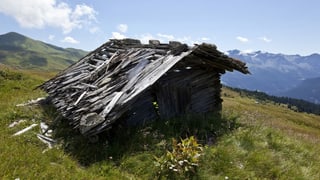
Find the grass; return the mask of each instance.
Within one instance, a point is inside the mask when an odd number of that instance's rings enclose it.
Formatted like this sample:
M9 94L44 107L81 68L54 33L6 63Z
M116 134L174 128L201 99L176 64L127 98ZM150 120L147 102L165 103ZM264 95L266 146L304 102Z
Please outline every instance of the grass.
M223 105L225 114L236 114L240 116L239 122L247 125L256 126L265 126L282 131L286 135L292 138L298 139L303 141L307 141L313 144L318 144L320 141L320 118L318 115L303 113L295 112L291 110L284 105L276 105L271 102L263 102L257 103L256 100L245 97L241 97L239 94L229 90L230 89L224 89L225 96L223 98L224 100Z
M120 125L110 132L102 135L98 143L93 144L83 137L76 131L71 129L62 119L60 123L50 125L55 128L54 137L60 143L52 149L48 150L46 145L37 139L36 134L40 131L38 126L19 136L11 137L14 133L32 124L44 121L50 124L57 115L54 109L50 106L42 108L38 106L16 107L15 105L46 95L41 90L32 90L54 74L36 71L18 71L1 67L0 68L0 179L149 179L156 179L159 169L154 165L155 158L164 155L166 151L172 149L172 138L179 139L194 135L198 141L206 146L204 153L200 160L194 179L320 179L320 159L318 155L320 138L320 117L315 115L294 112L283 105L276 105L271 102L257 102L253 99L242 97L237 93L226 88L223 89L223 103L222 118L214 117L190 116L164 121L158 121L139 127L125 127ZM23 119L27 121L12 128L8 128L9 123Z
M12 137L12 134L34 123L38 123L42 121L50 121L51 117L42 108L34 106L32 107L17 107L14 105L26 102L28 100L46 95L39 90L32 90L36 87L43 81L43 78L38 76L33 76L23 73L17 72L1 67L0 72L2 72L0 78L0 165L0 179L13 179L17 178L24 179L105 179L103 176L96 172L96 168L88 168L93 170L88 170L79 165L78 161L66 153L60 148L55 148L45 152L42 152L47 149L46 145L39 141L36 136L39 131L39 126L19 136ZM127 175L114 169L110 174L110 178L117 179L120 177L126 177ZM8 125L13 122L20 120L25 120L27 121L12 128L8 128ZM102 167L112 169L114 167L109 163L104 163Z
M320 176L318 169L320 164L319 161L320 159L316 152L319 148L314 147L303 142L288 138L279 132L268 128L258 127L249 127L245 128L240 128L232 134L222 137L217 146L208 148L203 161L204 162L203 166L210 167L212 168L201 168L199 173L206 179L212 175L217 178L229 177L231 179L253 179L257 178L274 179L318 179Z
M69 48L65 49L58 47L25 37L16 33L8 33L0 36L0 62L4 64L23 69L34 70L38 70L40 69L45 71L52 70L56 71L61 70L73 63L80 58L84 57L88 52L82 50Z

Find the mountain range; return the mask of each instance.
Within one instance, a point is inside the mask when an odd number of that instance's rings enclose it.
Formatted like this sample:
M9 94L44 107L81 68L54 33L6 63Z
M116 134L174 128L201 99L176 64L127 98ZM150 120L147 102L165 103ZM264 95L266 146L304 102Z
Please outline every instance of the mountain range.
M14 67L18 68L29 69L47 70L56 71L62 70L82 57L87 54L87 52L79 49L68 48L64 48L58 47L53 45L29 38L23 35L14 32L10 32L6 34L0 35L0 63Z
M230 50L225 53L229 56L244 61L252 74L247 76L244 76L237 72L229 73L222 76L222 82L228 86L251 90L255 90L265 92L271 95L280 96L284 96L302 99L316 103L320 102L320 79L320 54L312 54L307 56L295 55L275 54L266 52L258 51L250 53L244 53L238 50Z
M248 53L244 53L238 50L231 50L224 53L227 55L245 62L250 70L251 75L244 75L237 72L227 73L222 76L222 83L228 86L245 89L261 91L271 95L280 96L284 96L302 99L315 103L320 103L320 54L312 54L308 56L294 55L277 54L259 51ZM70 48L63 48L26 37L26 36L13 32L8 33L0 36L0 64L4 64L13 67L25 69L33 69L55 71L60 71L81 58L87 54L88 52L82 50Z
M285 92L278 94L280 96L293 97L299 99L303 99L313 103L320 104L320 77L316 78L313 78L304 80L299 84L295 87Z

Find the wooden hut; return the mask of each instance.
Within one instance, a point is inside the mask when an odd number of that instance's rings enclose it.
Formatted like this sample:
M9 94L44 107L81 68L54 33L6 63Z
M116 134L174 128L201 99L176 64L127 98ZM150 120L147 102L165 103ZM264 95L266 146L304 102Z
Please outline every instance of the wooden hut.
M129 124L137 124L154 119L164 119L188 114L212 112L221 110L221 99L220 94L221 90L220 75L228 71L236 70L245 74L250 73L244 63L229 57L218 51L215 45L205 43L191 47L174 41L162 45L158 40L150 40L148 44L141 44L139 40L131 39L122 40L110 40L75 63L41 86L48 94L53 104L74 128L78 128L82 134L88 136L98 134L111 128L116 121L124 121Z

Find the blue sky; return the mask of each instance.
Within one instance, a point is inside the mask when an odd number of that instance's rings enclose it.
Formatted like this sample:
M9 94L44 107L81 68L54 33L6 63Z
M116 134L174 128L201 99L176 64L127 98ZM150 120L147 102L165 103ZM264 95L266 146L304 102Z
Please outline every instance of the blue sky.
M133 1L115 0L111 1L85 0L0 0L0 34L14 31L39 40L63 47L70 47L93 50L111 38L122 38L126 37L139 39L145 43L149 39L159 39L163 42L174 40L182 41L189 44L207 42L216 44L221 51L237 49L247 52L261 50L276 53L308 55L314 53L320 53L320 0L266 0L262 1L252 0L186 0L182 1L164 0L137 0Z

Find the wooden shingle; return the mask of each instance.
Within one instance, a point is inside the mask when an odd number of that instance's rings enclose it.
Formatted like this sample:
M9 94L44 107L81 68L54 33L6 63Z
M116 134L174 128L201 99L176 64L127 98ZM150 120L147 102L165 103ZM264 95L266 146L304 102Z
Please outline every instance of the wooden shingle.
M111 128L116 121L125 121L129 124L137 124L157 118L163 119L193 113L203 113L220 110L222 101L220 97L221 86L220 81L220 75L227 71L237 70L245 74L250 73L244 63L229 57L218 51L215 45L205 43L191 47L178 42L171 42L163 44L156 40L152 40L147 44L141 44L139 40L131 39L110 40L75 63L41 86L49 95L54 105L63 116L84 135L95 135Z

